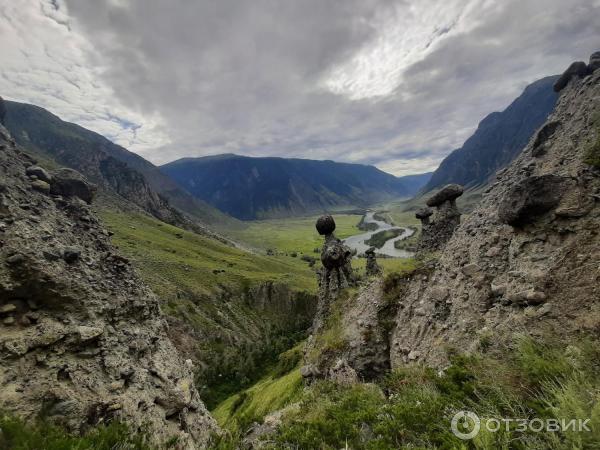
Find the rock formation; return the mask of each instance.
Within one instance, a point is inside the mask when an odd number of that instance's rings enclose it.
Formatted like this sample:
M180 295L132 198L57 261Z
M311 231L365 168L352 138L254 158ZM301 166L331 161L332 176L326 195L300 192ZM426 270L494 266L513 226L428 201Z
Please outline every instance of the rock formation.
M377 262L375 252L375 247L370 247L365 253L367 261L366 264L366 272L367 276L373 276L381 274L381 269Z
M336 227L333 217L329 215L325 215L318 218L316 225L317 230L325 239L322 249L321 256L321 260L323 267L319 280L320 292L321 297L328 298L335 297L339 290L348 286L354 284L355 280L351 264L352 254L351 250L346 246L333 234Z
M146 428L159 445L176 436L182 448L206 448L210 434L218 429L202 402L194 385L191 361L183 361L166 335L167 328L156 297L140 280L127 260L116 252L110 243L109 236L88 205L93 196L93 189L81 175L73 171L60 170L51 175L17 147L4 128L0 126L0 409L33 420L43 411L49 421L61 424L73 432L81 432L92 426L114 419L127 422L133 431Z
M591 74L600 67L600 51L591 54L588 65L582 61L573 62L555 83L553 87L555 92L559 92L565 88L572 79L577 78L583 78Z
M454 231L460 225L460 213L456 204L456 199L462 195L463 191L463 187L457 184L449 184L426 201L427 206L436 208L435 214L431 222L430 217L435 213L430 208L422 208L417 211L415 215L421 222L422 226L421 237L418 246L418 253L438 250L450 239Z
M600 325L600 190L600 173L597 167L586 162L586 152L597 141L600 131L594 119L600 110L600 69L583 77L573 77L562 90L556 109L538 133L510 166L498 173L496 181L487 188L479 204L460 225L442 249L429 273L412 277L405 290L396 297L399 307L391 339L391 364L396 367L415 362L444 367L447 363L445 347L465 351L477 350L483 340L490 343L492 351L510 343L516 334L539 336L549 334L567 339L575 335L588 334L596 335ZM545 149L534 154L533 149L541 146Z

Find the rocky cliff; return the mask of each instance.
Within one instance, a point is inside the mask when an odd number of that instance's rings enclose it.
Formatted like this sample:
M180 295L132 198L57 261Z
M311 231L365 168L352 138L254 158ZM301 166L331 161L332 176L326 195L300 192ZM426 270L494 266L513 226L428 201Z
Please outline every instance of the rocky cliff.
M470 138L466 140L462 147L454 151L444 159L422 191L427 192L450 183L456 183L469 187L485 184L495 172L509 164L521 151L531 137L545 121L554 108L557 100L557 95L552 88L558 77L554 76L541 79L527 86L523 93L503 111L491 113L480 122L476 131Z
M597 336L600 325L600 157L600 69L582 74L569 75L554 112L509 167L499 172L476 209L460 221L456 207L451 204L451 226L443 226L443 233L429 233L433 242L424 242L422 259L415 270L381 279L374 278L357 292L348 291L333 301L327 317L317 317L327 325L310 340L319 344L308 349L302 374L307 378L326 377L337 379L370 379L392 368L417 363L444 368L448 363L447 355L450 348L463 352L477 351L484 341L488 351L499 350L512 343L518 334L542 337L551 335L566 339L583 334ZM461 186L450 185L428 200L428 205L435 206L462 192ZM421 210L416 213L430 227L431 210ZM439 211L432 224L441 222Z
M31 419L40 417L63 425L76 433L113 418L129 423L133 430L148 428L154 440L159 444L176 437L183 448L204 448L216 426L203 404L194 386L191 363L182 360L167 336L167 325L161 314L156 297L139 279L127 260L116 252L109 241L109 233L101 226L88 205L93 196L93 186L74 171L48 172L34 165L34 161L16 146L6 130L0 126L0 409Z
M415 360L437 365L445 364L445 352L448 346L463 350L474 350L483 338L497 346L509 342L516 332L537 335L548 333L566 337L582 333L595 334L600 328L600 247L600 171L589 160L590 151L598 146L600 135L600 70L584 77L569 77L554 112L513 163L506 169L498 173L492 186L488 188L480 204L461 224L439 254L434 265L426 273L413 277L402 296L397 297L398 311L391 339L391 364L396 367Z

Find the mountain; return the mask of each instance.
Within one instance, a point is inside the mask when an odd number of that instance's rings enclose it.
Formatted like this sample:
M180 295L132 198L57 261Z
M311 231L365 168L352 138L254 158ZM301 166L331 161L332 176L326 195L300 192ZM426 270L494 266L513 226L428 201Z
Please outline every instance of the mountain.
M457 183L468 187L472 187L483 184L500 169L506 166L520 153L536 130L543 124L548 116L554 109L558 96L553 89L553 85L559 76L551 76L539 80L527 86L522 94L507 107L504 111L491 113L480 122L476 131L470 138L466 140L462 147L453 151L449 156L444 159L422 191L427 192L451 183Z
M372 166L302 159L289 159L273 157L249 157L230 154L196 158L186 158L161 166L161 170L192 194L234 217L245 220L319 212L338 207L365 206L379 201L408 196L413 192L403 181Z
M186 215L194 222L207 225L218 225L235 222L234 220L183 190L172 180L151 163L138 155L129 151L98 134L75 124L66 122L43 108L28 104L6 101L6 127L18 143L29 150L51 159L57 163L78 170L95 183L133 203L159 219L172 224L190 228Z

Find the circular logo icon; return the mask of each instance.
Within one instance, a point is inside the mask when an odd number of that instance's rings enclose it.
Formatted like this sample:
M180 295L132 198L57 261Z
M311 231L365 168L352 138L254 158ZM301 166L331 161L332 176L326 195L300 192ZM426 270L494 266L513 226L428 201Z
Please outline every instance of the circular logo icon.
M467 440L472 439L479 433L481 424L478 416L474 412L468 411L459 411L453 416L451 423L451 428L454 435L462 440Z

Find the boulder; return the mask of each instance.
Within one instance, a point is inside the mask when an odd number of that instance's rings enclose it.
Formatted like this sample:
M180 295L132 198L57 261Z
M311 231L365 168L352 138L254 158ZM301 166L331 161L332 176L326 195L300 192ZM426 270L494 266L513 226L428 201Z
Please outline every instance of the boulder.
M423 207L423 208L418 209L415 214L416 218L421 220L425 219L429 217L433 214L433 210L427 207Z
M546 143L555 133L560 126L560 121L553 121L545 124L537 133L534 142L532 150L532 156L537 157L542 155L546 153Z
M590 72L592 72L599 68L600 68L600 51L598 51L593 53L590 57L588 68Z
M97 187L87 181L83 175L72 169L64 168L57 171L53 174L51 185L51 194L60 195L67 197L77 197L89 204L91 203Z
M559 92L567 86L570 80L574 77L585 77L588 73L588 67L586 63L582 61L576 61L578 62L573 62L554 84L553 88L555 92Z
M448 184L441 190L435 194L426 201L427 206L432 207L440 206L445 202L454 200L459 197L463 194L464 190L462 186L457 184Z
M31 177L37 177L37 179L41 180L47 183L51 183L52 179L51 175L43 168L39 166L31 166L26 169L26 174Z
M316 228L320 235L328 235L334 232L336 227L335 221L331 215L323 215L318 218L316 224Z
M565 178L556 175L548 174L550 175L534 176L524 179L509 190L501 201L498 210L498 215L501 222L514 226L521 226L533 222L541 215L556 207L559 203L564 193L566 181Z

